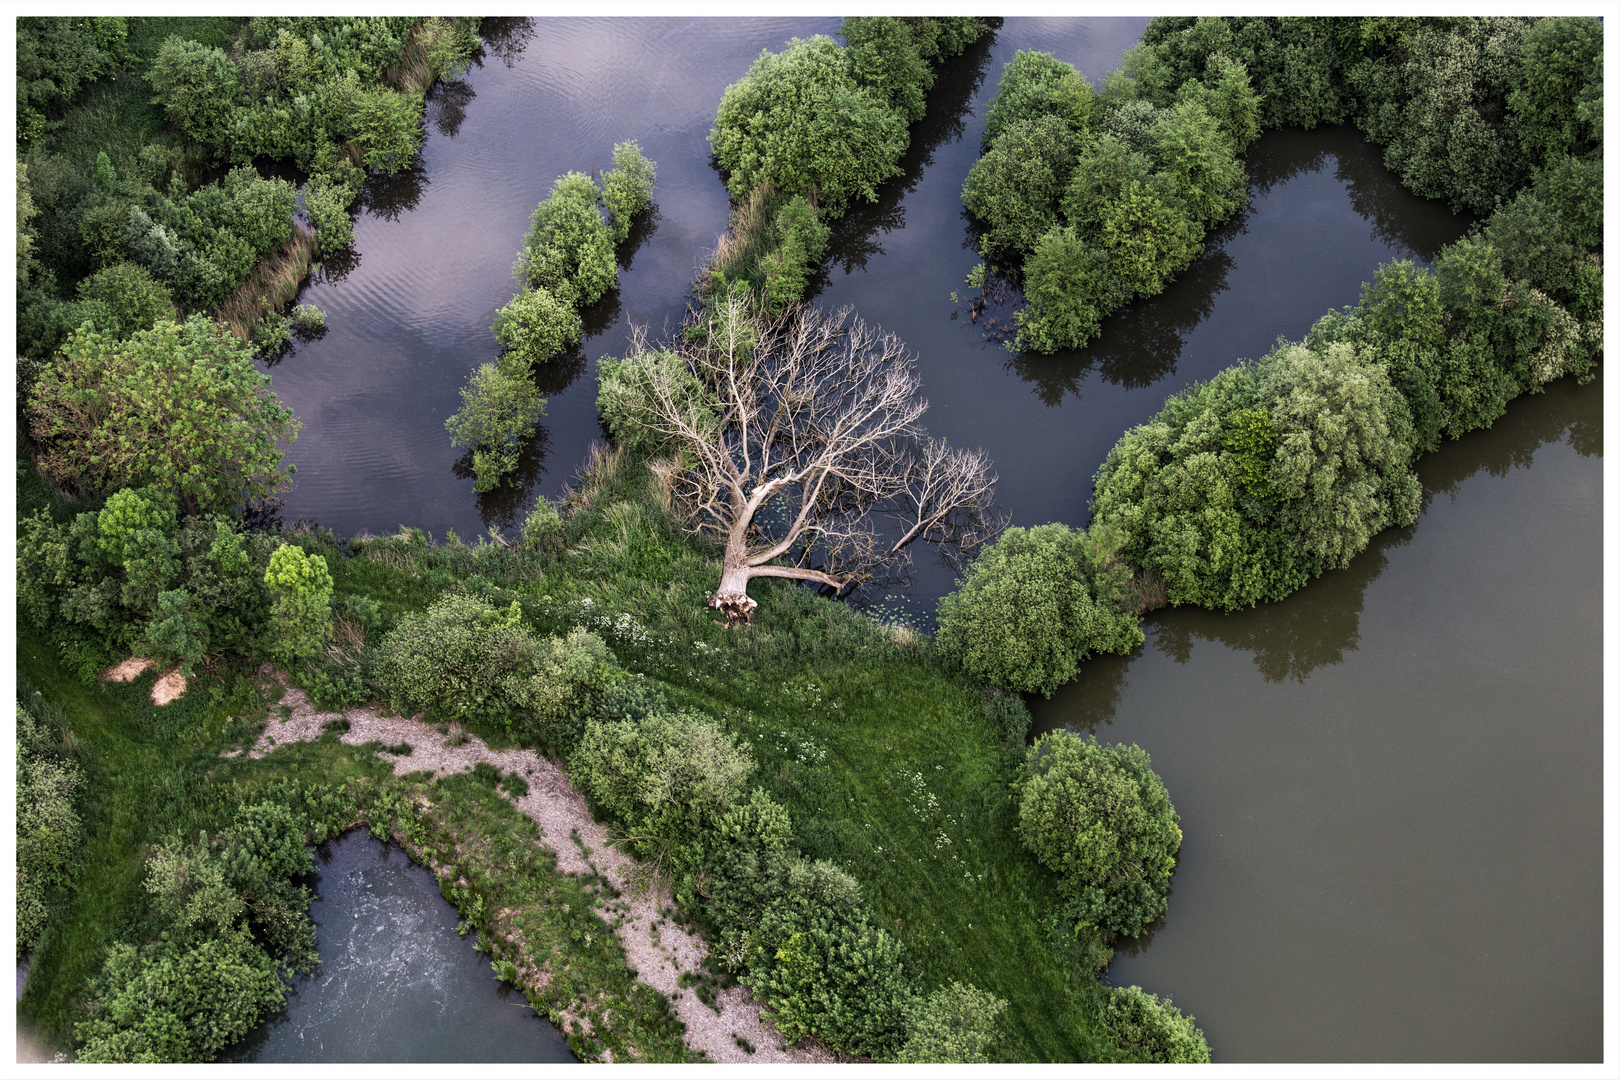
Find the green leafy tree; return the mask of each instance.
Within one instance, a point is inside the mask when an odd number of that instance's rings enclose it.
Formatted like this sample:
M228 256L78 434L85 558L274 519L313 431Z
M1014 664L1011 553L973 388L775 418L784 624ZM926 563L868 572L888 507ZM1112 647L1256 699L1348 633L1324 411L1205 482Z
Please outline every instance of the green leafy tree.
M1527 148L1548 160L1587 152L1601 137L1580 113L1581 100L1589 82L1602 86L1602 20L1588 17L1555 17L1536 20L1524 33L1516 84L1506 98L1508 107L1519 122L1519 139Z
M933 86L935 76L932 68L919 53L912 29L904 20L890 16L845 18L839 29L847 44L846 56L855 82L875 93L910 124L921 120L925 112L927 91Z
M299 425L269 390L270 378L252 367L252 350L219 325L199 315L182 324L164 321L123 341L93 329L77 331L41 374L30 396L31 432L45 447L39 459L40 469L54 480L88 491L107 491L144 479L177 496L190 513L232 509L245 500L270 495L284 487L281 443L295 438Z
M579 344L584 332L578 312L570 305L558 299L545 287L533 287L522 291L497 312L492 329L505 351L501 364L511 371L527 371Z
M156 92L155 103L164 105L169 118L190 139L209 147L219 147L228 140L232 114L240 96L242 87L238 70L223 50L177 36L169 36L151 64L147 77Z
M1087 577L1086 533L1056 523L1027 529L1009 528L996 543L982 550L957 588L940 602L938 645L975 677L1001 687L1047 695L1075 676L1080 662L1095 653L1126 653L1144 641L1133 610L1119 611L1096 595L1095 582Z
M763 183L786 195L802 194L814 198L823 210L837 214L854 197L876 202L878 184L900 173L899 161L910 141L904 115L891 108L879 93L857 84L843 51L830 37L818 36L808 40L794 39L780 55L764 51L742 80L727 89L709 139L733 197L739 200Z
M1149 183L1130 182L1122 192L1119 201L1106 212L1103 222L1103 241L1111 269L1132 292L1155 296L1178 273L1187 267L1200 253L1204 230L1176 195L1173 185L1156 176Z
M1020 50L1006 66L988 111L983 139L985 145L993 145L1000 135L1015 125L1048 116L1061 120L1071 133L1083 132L1089 127L1094 106L1094 95L1090 84L1070 65L1047 53Z
M556 299L576 307L593 303L618 283L612 234L599 209L597 188L588 176L571 172L555 181L551 194L536 207L518 264L518 272L530 287L547 289Z
M1102 319L1130 297L1127 287L1111 272L1108 254L1095 244L1088 244L1072 226L1054 228L1042 237L1023 264L1025 305L1013 314L1018 330L1013 346L1020 350L1046 353L1084 347L1100 332Z
M652 206L652 195L656 182L656 164L645 157L635 140L614 145L613 151L614 167L602 175L602 201L610 216L609 223L613 242L620 245L627 239L634 219Z
M1126 1054L1141 1061L1152 1063L1187 1063L1208 1064L1211 1060L1210 1049L1201 1030L1197 1028L1193 1017L1183 1015L1169 999L1146 993L1138 986L1101 988L1102 1000L1098 1017L1101 1030Z
M1027 251L1056 224L1058 208L1068 184L1074 156L1074 135L1060 117L1046 115L1013 123L1002 132L990 149L975 163L963 187L963 199L969 210L989 226L985 239L987 252L998 250Z
M525 369L510 370L506 367L485 363L478 368L462 391L463 406L445 422L453 446L473 448L472 464L476 479L474 489L480 493L494 489L504 476L516 467L519 448L533 433L547 403Z
M1016 785L1019 807L1019 833L1024 844L1045 865L1059 875L1068 915L1084 927L1135 937L1166 909L1170 879L1182 838L1178 817L1161 780L1151 769L1148 755L1137 746L1099 746L1095 740L1061 730L1042 735L1031 747Z
M324 556L309 555L297 546L283 543L271 556L263 581L272 594L271 621L272 653L290 662L298 662L315 656L325 645L332 625L331 604L333 584Z
M1174 191L1193 217L1207 225L1224 220L1247 201L1248 182L1242 164L1236 157L1233 144L1201 102L1183 101L1162 112L1154 131L1155 154Z

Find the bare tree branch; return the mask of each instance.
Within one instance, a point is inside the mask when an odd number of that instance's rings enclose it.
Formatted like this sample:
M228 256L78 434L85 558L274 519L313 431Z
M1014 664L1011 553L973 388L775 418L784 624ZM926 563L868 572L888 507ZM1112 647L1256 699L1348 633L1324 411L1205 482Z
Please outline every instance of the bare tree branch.
M814 581L840 591L870 577L917 539L972 549L999 530L989 513L995 478L982 451L965 451L928 438L918 421L925 410L914 358L900 341L844 311L833 314L800 307L771 322L758 317L744 298L727 298L693 319L671 348L653 352L639 332L632 340L641 402L636 415L676 451L655 466L673 506L695 531L711 531L726 542L722 578L711 603L733 623L748 621L756 604L746 596L747 581L760 575ZM904 534L886 548L873 527L877 512L900 516ZM778 563L797 552L793 566Z

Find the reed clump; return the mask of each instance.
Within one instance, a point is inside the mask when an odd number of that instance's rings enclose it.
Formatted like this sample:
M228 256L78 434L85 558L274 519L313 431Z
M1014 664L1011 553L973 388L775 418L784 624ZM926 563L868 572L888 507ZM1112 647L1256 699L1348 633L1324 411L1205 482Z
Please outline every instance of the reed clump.
M315 234L295 221L291 238L279 249L258 262L245 281L232 292L216 311L216 317L241 339L248 340L257 324L266 316L280 310L294 299L312 264L315 250Z

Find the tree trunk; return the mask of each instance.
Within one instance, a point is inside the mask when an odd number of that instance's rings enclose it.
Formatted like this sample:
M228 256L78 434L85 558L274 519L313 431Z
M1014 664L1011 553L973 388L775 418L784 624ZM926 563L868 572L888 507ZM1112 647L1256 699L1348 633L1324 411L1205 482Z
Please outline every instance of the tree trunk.
M740 553L734 558L733 553L728 550L719 587L709 601L709 605L726 616L728 628L749 623L758 603L746 596L747 584L753 571L741 557Z

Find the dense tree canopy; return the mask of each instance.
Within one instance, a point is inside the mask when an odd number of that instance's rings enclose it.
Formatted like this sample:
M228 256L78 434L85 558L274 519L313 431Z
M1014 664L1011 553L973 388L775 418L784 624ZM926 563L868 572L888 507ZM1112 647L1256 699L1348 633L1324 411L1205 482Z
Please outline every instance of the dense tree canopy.
M1166 910L1171 875L1182 838L1179 820L1160 778L1151 770L1148 755L1137 746L1101 746L1093 739L1060 730L1041 736L1031 747L1018 782L1020 838L1042 863L1059 875L1068 914L1084 927L1134 937Z
M199 316L181 324L165 320L122 341L92 329L78 330L42 373L30 398L31 432L44 448L39 460L41 469L56 480L86 491L108 491L144 480L176 495L191 512L233 509L246 500L267 496L284 487L281 444L295 438L299 425L269 390L270 379L252 367L252 351L219 325Z

